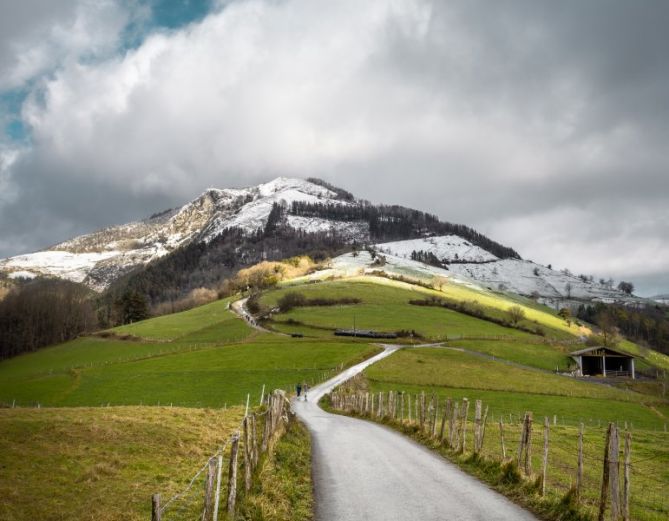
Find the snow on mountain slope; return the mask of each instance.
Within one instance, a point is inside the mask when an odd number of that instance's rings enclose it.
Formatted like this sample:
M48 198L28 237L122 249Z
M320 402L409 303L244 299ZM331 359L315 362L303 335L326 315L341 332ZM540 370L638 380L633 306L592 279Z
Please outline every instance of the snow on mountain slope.
M444 236L376 244L375 249L379 252L388 252L386 263L393 272L418 275L422 273L449 277L454 280L467 281L480 287L498 291L507 291L527 296L539 297L542 301L550 304L566 300L592 300L606 302L635 302L641 300L615 289L595 282L585 281L578 277L553 270L526 260L514 259L500 259L456 236ZM410 260L411 252L420 250L432 252L439 259L445 259L444 268L430 266ZM456 259L457 252L457 262L448 262ZM418 269L417 265L425 266Z
M110 227L63 242L43 251L0 260L0 270L11 276L15 272L21 272L23 277L34 275L53 276L84 283L97 290L102 290L116 278L137 266L159 258L192 241L210 241L227 229L235 227L251 233L264 227L275 202L290 205L293 201L320 202L335 204L351 204L339 199L336 193L320 185L303 180L283 177L258 186L240 189L209 189L192 201L179 208L166 211L141 221ZM316 218L289 218L288 225L308 231L335 231L350 239L367 237L366 223L339 223Z
M669 294L664 294L660 295L656 295L652 297L650 297L650 300L652 300L657 303L665 305L669 305Z
M436 257L445 262L459 261L482 262L497 261L498 257L458 236L454 235L446 235L446 236L422 238L385 243L377 245L379 250L393 255L399 257L410 259L412 252L424 251L433 253Z
M2 263L2 268L10 272L20 272L24 278L27 273L49 274L76 282L83 282L88 272L99 262L118 255L119 252L114 251L95 253L83 253L79 254L62 251L44 251L31 254L12 257Z

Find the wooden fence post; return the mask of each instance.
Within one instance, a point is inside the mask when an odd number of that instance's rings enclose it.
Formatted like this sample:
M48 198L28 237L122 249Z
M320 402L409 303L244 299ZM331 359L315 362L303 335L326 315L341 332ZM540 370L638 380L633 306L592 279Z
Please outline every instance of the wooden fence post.
M476 400L475 403L474 433L474 448L473 453L477 454L479 450L479 439L481 427L482 409L482 400Z
M453 406L452 415L449 421L449 445L451 449L456 449L459 443L459 437L457 432L458 426L459 407L459 403L456 401Z
M247 415L243 420L243 439L244 437L243 446L244 470L244 475L245 491L248 492L251 487L252 470L251 466L252 457L251 453L250 432L249 418Z
M437 423L438 407L439 399L433 395L433 400L432 398L433 406L431 421L431 427L430 434L432 438L435 438L437 433Z
M219 455L217 459L217 475L215 495L213 517L213 521L218 521L218 517L220 500L220 494L222 473L223 461L222 455Z
M409 392L407 403L408 401L408 421L410 425L412 421L412 404L411 395Z
M261 451L263 453L267 450L269 442L269 438L271 434L271 425L272 419L271 417L273 412L271 407L272 397L271 395L268 395L268 407L265 414L265 420L263 429L263 433L261 445Z
M483 448L483 444L485 436L489 406L486 406L483 416L482 421L480 434L479 445L479 453Z
M420 395L420 401L417 405L417 413L421 433L424 429L425 417L425 394L423 390ZM418 404L420 407L419 409Z
M611 434L610 443L609 462L610 468L609 473L609 477L611 504L611 517L612 521L618 521L620 516L620 501L619 458L619 441L617 425L614 424Z
M622 513L624 521L630 521L630 474L631 452L631 439L632 437L630 432L626 432L625 436L624 457L624 479L622 501Z
M605 510L608 498L609 486L609 475L610 467L609 463L610 445L611 434L613 427L613 423L609 423L606 435L604 450L604 454L601 489L598 516L598 521L604 521Z
M530 477L532 473L531 450L532 426L532 412L529 411L525 413L522 424L518 455L518 467L523 468L526 475Z
M202 517L202 521L209 521L213 518L214 502L214 490L216 470L216 458L212 457L208 462L207 473L205 481L204 501Z
M503 423L502 417L500 415L499 424L500 436L501 444L502 456L504 462L506 459L506 452L504 436Z
M160 498L160 494L152 494L152 512L151 521L161 521Z
M252 417L251 423L252 449L252 465L254 469L257 465L258 461L258 451L257 428L257 418L255 412Z
M444 441L446 422L447 422L450 411L451 400L448 398L445 404L443 412L442 417L439 434L439 440L442 445Z
M401 395L400 416L401 422L404 423L405 417L404 413L405 407L405 392L403 391L402 390Z
M581 496L582 492L583 480L583 442L584 426L581 422L579 427L578 442L578 459L577 464L576 487L576 491L575 489L577 503L580 503Z
M235 434L232 439L231 446L229 468L228 493L227 504L227 511L230 516L234 516L237 491L237 468L238 458L239 434Z
M549 418L545 416L544 425L544 440L542 474L542 486L541 495L545 497L548 460L549 436Z
M469 406L469 401L467 398L463 398L463 410L461 416L461 426L460 433L461 431L460 441L461 443L460 448L460 452L464 453L466 450L466 438L467 422Z

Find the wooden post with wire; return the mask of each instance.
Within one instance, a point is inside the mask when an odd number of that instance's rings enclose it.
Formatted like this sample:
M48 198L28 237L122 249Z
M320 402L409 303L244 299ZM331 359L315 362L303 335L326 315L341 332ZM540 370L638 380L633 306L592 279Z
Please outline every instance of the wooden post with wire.
M243 444L244 470L244 475L245 491L247 492L251 489L252 468L252 464L251 443L250 436L251 432L250 425L250 417L246 416L243 420L243 434L244 440Z
M542 464L541 495L545 497L546 489L546 484L547 472L548 460L549 438L549 418L545 416L544 423L544 438L543 457Z
M624 478L622 500L622 515L624 521L630 521L630 477L631 455L631 441L632 437L631 432L625 432L624 459Z
M604 455L602 471L602 479L600 497L597 521L604 521L606 506L608 501L609 485L609 475L610 467L609 463L611 434L613 427L613 423L609 423L604 446Z
M501 416L500 415L499 424L500 435L501 445L502 457L503 461L505 461L507 456L506 455L506 449L505 445L504 434L503 421Z
M575 491L576 499L577 503L580 503L582 491L583 483L583 442L584 426L581 422L579 427L578 442L578 454L577 469Z
M161 521L160 495L161 494L152 494L152 510L151 521Z
M204 521L209 521L213 519L214 501L214 491L216 471L216 465L217 461L215 457L213 457L208 460L206 479L205 480L204 501L202 519Z
M219 454L217 458L217 473L215 494L213 516L213 521L218 521L219 508L220 500L220 494L222 474L223 460L222 455Z
M229 463L228 484L227 511L230 517L234 516L237 493L237 466L238 458L239 438L239 434L235 434L231 440L230 461Z
M611 519L617 521L620 516L620 503L619 456L619 439L617 426L615 423L611 432L609 456L609 476L611 507Z

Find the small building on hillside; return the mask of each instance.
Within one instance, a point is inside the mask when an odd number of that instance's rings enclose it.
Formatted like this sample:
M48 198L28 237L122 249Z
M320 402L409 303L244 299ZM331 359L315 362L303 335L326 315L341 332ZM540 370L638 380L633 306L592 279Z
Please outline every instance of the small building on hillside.
M372 330L356 329L335 329L334 335L338 336L361 337L369 338L386 339L394 339L398 337L397 333L385 332L381 332Z
M619 376L635 378L635 370L634 357L626 353L604 346L594 346L570 353L571 358L575 360L579 367L578 372L580 376L597 376L610 377Z

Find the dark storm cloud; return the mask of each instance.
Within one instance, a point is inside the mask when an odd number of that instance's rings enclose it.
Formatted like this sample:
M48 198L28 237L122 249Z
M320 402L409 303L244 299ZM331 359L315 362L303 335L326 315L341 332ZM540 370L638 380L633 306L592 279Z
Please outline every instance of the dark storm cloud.
M203 21L184 30L156 35L125 55L80 67L70 57L24 107L24 120L31 130L33 146L15 166L0 172L0 186L9 186L15 202L0 204L0 256L53 243L73 233L138 217L186 200L209 186L240 186L279 175L322 176L372 201L400 203L429 210L449 220L473 225L537 261L618 278L643 277L644 287L667 291L669 195L669 64L669 2L483 0L376 2L294 0L278 3L253 0L246 2L222 2ZM11 48L3 43L0 64ZM32 231L36 222L44 224L39 233Z

